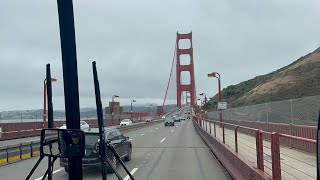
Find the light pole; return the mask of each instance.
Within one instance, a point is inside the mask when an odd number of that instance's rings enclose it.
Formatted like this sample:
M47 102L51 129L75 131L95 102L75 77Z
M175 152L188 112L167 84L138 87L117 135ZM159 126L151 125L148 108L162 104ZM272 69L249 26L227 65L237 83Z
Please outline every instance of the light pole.
M150 118L150 107L154 106L151 104L148 106L148 112Z
M132 104L134 103L132 102L136 102L136 100L132 100L131 103L131 120L132 118L133 108Z
M198 95L203 96L204 96L204 109L206 109L206 108L207 104L206 106L207 102L207 98L205 93L201 93Z
M200 106L201 104L201 99L199 98L196 100L200 101Z
M47 83L45 78L44 81L44 104L43 117L44 126L45 128L46 117L47 119L46 108L47 93ZM58 80L55 78L51 78L51 82L55 82Z
M221 77L219 73L217 72L211 72L213 73L209 73L208 75L209 79L211 77L216 77L218 80L218 90L219 94L218 92L219 97L219 101L217 102L221 102ZM223 110L219 109L220 121L220 127L222 127L222 111Z
M197 101L197 105L199 100L200 101L199 106L200 108L198 109L201 109L201 98L198 98Z
M133 102L136 102L136 100L132 100L131 103L131 114L133 111L133 105L132 107Z
M114 116L114 98L118 98L120 96L116 95L113 95L112 98L112 110L111 115L112 113L112 119Z

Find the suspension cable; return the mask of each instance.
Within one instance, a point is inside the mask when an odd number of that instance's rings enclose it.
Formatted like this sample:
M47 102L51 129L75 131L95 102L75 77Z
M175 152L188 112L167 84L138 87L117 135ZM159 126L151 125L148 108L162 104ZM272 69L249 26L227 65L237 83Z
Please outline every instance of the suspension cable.
M163 103L162 108L164 111L164 107L168 91L172 75L172 73L174 65L176 55L177 43L176 41L175 45L174 54L173 56L171 69L169 78L167 86L165 95Z

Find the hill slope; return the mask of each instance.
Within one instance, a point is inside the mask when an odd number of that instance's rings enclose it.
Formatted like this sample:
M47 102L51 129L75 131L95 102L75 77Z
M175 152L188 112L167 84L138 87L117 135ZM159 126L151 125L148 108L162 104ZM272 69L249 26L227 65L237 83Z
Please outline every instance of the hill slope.
M299 98L308 96L319 95L320 93L320 47L317 50L302 57L297 60L289 65L268 74L256 77L247 81L242 82L236 85L229 86L222 91L222 97L233 107L249 105L295 98ZM215 103L217 100L217 95L210 99L212 105L212 99Z

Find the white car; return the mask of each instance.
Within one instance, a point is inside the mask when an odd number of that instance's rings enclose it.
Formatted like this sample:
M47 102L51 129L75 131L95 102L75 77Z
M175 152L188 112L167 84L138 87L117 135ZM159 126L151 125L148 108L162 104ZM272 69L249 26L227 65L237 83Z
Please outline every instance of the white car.
M128 126L132 124L132 121L129 119L124 119L120 122L120 126Z
M152 120L152 118L150 117L146 117L146 122L151 122Z
M84 121L80 121L80 129L83 130L89 130L90 132L90 128L89 124L88 124ZM66 124L62 124L64 125L59 128L60 129L66 129Z

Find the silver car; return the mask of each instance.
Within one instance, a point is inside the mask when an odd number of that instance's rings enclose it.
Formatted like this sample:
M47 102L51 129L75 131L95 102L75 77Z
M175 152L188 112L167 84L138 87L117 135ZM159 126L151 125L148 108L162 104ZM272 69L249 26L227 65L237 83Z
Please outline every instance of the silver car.
M165 126L172 125L170 126L174 126L174 120L171 118L166 118L165 122Z

